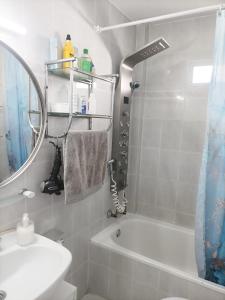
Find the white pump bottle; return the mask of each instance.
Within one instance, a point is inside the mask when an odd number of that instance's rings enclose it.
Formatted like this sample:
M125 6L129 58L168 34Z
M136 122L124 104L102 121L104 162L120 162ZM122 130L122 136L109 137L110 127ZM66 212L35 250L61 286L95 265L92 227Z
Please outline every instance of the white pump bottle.
M17 224L17 241L18 245L23 246L27 246L33 243L35 238L34 231L34 224L29 218L28 213L24 213L22 217L22 221Z

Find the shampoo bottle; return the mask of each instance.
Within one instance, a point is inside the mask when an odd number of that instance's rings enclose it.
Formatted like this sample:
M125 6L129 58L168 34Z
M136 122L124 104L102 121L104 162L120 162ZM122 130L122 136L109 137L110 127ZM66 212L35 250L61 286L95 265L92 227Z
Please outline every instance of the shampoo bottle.
M91 92L89 97L88 104L88 113L91 114L96 114L96 101L95 94L92 92Z
M79 66L80 70L85 72L90 73L92 72L92 69L93 65L92 60L89 55L88 53L88 49L83 49L83 54L79 59Z
M67 33L66 39L63 50L63 57L64 59L69 58L73 58L75 54L74 48L73 44L71 40L71 36L68 34ZM63 63L63 68L70 68L72 66L72 62L67 62Z
M22 221L17 224L17 241L18 245L23 246L27 246L33 243L35 238L34 233L34 224L29 218L28 214L26 213L24 213L22 217Z

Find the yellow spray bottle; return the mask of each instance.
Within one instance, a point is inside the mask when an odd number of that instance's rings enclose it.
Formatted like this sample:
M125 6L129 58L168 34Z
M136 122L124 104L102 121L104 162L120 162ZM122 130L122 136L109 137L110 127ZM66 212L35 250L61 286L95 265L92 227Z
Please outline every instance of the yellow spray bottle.
M64 59L69 58L73 58L75 53L73 45L71 40L71 36L68 34L67 33L66 39L63 50L63 57ZM63 63L63 68L68 68L72 66L72 62L67 62Z

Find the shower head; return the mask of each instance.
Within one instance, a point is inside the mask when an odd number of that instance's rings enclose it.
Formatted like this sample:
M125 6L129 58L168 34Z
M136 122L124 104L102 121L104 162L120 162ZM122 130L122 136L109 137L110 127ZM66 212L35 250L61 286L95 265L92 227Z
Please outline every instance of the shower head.
M153 41L142 48L136 52L131 55L127 57L123 60L123 64L127 65L128 67L132 68L137 64L144 60L157 54L169 48L170 47L169 45L164 38L158 38L158 39Z

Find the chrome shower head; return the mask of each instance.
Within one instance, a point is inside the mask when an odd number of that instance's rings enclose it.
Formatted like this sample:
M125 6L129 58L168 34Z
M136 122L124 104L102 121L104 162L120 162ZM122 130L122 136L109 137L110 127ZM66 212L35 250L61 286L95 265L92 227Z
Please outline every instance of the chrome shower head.
M158 39L146 45L142 48L133 54L129 56L124 59L123 63L131 68L132 68L137 64L144 60L157 54L169 48L170 47L169 45L164 38L158 38Z

